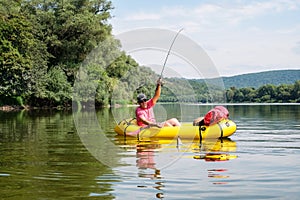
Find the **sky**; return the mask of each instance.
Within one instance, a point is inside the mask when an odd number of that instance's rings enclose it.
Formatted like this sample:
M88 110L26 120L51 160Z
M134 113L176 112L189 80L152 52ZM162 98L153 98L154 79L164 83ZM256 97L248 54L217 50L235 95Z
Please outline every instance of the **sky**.
M114 8L111 13L113 17L109 22L113 28L113 34L117 36L122 33L138 29L147 28L156 28L165 29L176 32L182 28L181 34L197 43L206 53L208 57L212 60L220 76L230 76L249 73L285 69L300 69L300 0L271 0L267 1L247 0L164 0L157 1L141 0L111 0ZM165 51L159 61L154 61L156 52L151 52L143 53L139 52L140 55L135 55L131 53L133 58L137 60L139 64L146 65L162 65L165 55ZM179 62L180 58L176 58L173 54L168 61L167 69L174 67L175 73L184 74L184 77L193 78L193 72L188 70L184 65L189 65L185 62Z

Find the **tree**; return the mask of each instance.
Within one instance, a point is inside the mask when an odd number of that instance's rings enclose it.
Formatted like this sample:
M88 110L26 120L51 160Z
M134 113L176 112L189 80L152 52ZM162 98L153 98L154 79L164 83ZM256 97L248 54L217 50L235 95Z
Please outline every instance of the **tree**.
M87 55L102 41L111 35L111 26L106 22L110 17L109 11L112 9L111 2L104 0L53 0L37 0L35 1L24 1L23 3L22 12L26 13L30 19L37 24L42 33L39 37L46 43L47 49L51 56L48 63L48 68L59 66L64 70L70 83L73 84L75 76L78 70L79 64L84 61Z
M1 75L0 80L1 84L0 91L0 96L14 97L24 95L29 95L34 82L33 77L31 72L34 71L34 67L39 66L40 70L46 64L40 59L46 56L44 45L43 47L42 42L35 38L34 32L35 32L33 25L24 16L16 15L10 15L0 20L0 71Z
M234 92L236 89L237 88L231 87L230 89L226 90L226 97L227 101L232 103L233 102Z
M15 15L19 12L21 1L22 0L1 0L0 3L0 16L3 18L7 17L11 15Z
M68 84L67 78L64 72L59 68L52 68L48 73L48 78L46 82L46 92L45 96L52 104L53 105L65 105L71 101L71 86L69 82Z
M243 102L253 102L256 94L255 91L255 89L253 88L241 88L240 91L243 95Z
M279 85L276 89L276 95L277 93L276 100L278 102L289 102L291 99L292 87L291 85L283 84L281 85Z
M300 102L300 80L298 81L296 81L293 86L293 88L291 92L291 95L292 99L296 100L294 101L298 103Z
M264 103L265 102L271 102L272 100L275 96L276 92L275 90L275 86L270 84L266 84L268 85L264 85L257 89L257 97L262 99Z

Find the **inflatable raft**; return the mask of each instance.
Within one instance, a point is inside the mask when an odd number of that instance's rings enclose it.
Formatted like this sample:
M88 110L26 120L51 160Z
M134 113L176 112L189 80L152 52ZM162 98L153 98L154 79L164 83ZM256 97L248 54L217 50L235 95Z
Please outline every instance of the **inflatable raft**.
M150 126L143 127L137 126L136 119L127 119L123 120L117 124L114 131L120 135L135 137L140 138L153 138L151 137L160 138L179 138L194 139L217 138L223 138L228 137L235 133L236 129L236 124L232 120L226 119L222 120L216 124L208 126L195 126L191 123L184 123L179 127L161 127L163 128L155 127L148 127Z

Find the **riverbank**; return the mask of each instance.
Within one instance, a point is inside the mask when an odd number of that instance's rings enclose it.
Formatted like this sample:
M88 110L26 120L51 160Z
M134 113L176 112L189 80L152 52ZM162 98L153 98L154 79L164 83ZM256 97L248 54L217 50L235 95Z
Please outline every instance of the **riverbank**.
M51 107L47 106L39 107L34 107L27 105L23 106L15 105L3 105L5 106L0 106L0 111L9 112L13 111L30 110L39 110L37 109L44 110L69 110L73 108L71 106L65 107L60 106L58 107ZM195 105L200 105L204 106L213 105L222 105L226 106L231 105L247 105L251 106L258 105L300 105L300 103L191 103L183 102L185 103L173 102L174 103L166 102L160 102L157 104L162 104L160 105L167 104L176 104ZM135 104L130 104L124 105L120 104L116 104L112 106L108 106L98 107L96 108L102 108L109 107L113 108L128 107L135 107L139 105ZM94 108L96 107L91 107L84 105L79 109L88 110L91 108L95 109Z
M6 106L0 106L0 111L7 111L5 112L14 111L18 111L26 109L26 110L29 109L25 106L18 106L12 105L14 106L8 105L4 105Z
M55 106L57 107L46 106L38 107L26 105L21 106L19 105L6 105L0 106L0 111L9 112L19 111L24 110L69 110L73 108L74 109L86 110L95 109L95 106L97 109L102 108L112 107L115 108L125 107L134 106L138 106L136 105L128 105L116 104L112 106L108 105L109 106L98 106L86 104L82 104L79 108L77 106L73 107L71 105L65 106Z
M5 106L0 106L0 111L9 112L19 111L24 110L48 110L52 109L57 110L68 110L72 108L70 107L51 107L47 106L41 107L34 107L27 105L22 106L16 105L3 105Z

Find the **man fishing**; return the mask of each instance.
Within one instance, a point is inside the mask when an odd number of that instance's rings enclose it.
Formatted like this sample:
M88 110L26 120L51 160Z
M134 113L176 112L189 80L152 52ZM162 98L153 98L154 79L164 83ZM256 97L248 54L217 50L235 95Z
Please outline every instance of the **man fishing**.
M157 81L157 86L156 88L154 97L149 100L147 100L147 98L145 94L138 94L137 99L139 106L136 110L136 114L137 124L140 126L152 125L160 127L169 126L180 126L179 122L176 118L172 118L164 122L160 123L156 123L155 116L154 118L153 108L159 98L161 93L161 89L162 81L163 74L168 57L170 54L171 49L176 39L179 34L183 29L180 29L175 36L168 51L167 55L164 62L160 77Z
M137 124L140 126L148 126L146 125L162 127L169 126L179 126L181 125L177 119L176 118L172 118L160 123L156 123L156 121L154 115L153 108L158 100L160 96L161 92L162 79L160 77L157 81L157 85L154 96L150 99L148 100L145 94L142 93L137 96L137 100L139 105L136 110L136 114Z

